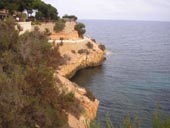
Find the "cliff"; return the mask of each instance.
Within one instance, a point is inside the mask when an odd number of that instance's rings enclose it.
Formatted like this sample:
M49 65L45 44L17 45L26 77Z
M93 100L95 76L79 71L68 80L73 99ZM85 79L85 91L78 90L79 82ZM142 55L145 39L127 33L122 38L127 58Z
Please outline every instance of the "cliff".
M91 40L84 40L83 42L79 43L66 43L60 44L59 50L61 55L65 60L65 61L66 62L59 66L56 75L60 82L62 86L60 88L65 91L69 92L73 92L75 97L79 104L79 108L80 108L84 109L82 110L84 111L79 113L79 117L76 116L72 113L66 111L66 112L68 116L68 123L70 128L87 128L89 122L95 118L98 108L99 102L93 95L89 94L89 91L85 89L80 87L76 84L70 81L69 78L71 78L78 70L89 67L97 66L102 64L102 63L105 59L105 51L100 50L99 44L98 44Z
M68 58L67 63L60 66L58 72L58 73L65 77L70 78L79 70L87 67L91 67L101 65L105 58L105 52L103 52L99 47L98 49L98 44L95 43L91 41L90 43L93 45L93 48L88 48L87 43L89 42L85 41L81 43L64 43L62 47L60 47L60 52L61 52L63 57L67 57Z

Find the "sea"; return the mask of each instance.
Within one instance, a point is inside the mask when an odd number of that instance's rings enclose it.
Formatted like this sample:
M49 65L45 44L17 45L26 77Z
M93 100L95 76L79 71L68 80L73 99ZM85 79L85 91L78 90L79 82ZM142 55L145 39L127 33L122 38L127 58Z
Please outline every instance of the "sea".
M109 115L110 119L115 127L119 127L122 123L123 125L125 117L130 117L133 121L138 118L140 123L141 128L152 128L153 117L154 113L158 110L162 118L165 118L170 115L170 22L148 21L137 21L91 20L81 20L86 26L86 34L92 38L96 39L96 41L105 45L108 51L106 55L106 60L102 66L84 69L77 72L77 73L71 80L76 83L91 90L95 96L100 102L96 120L100 122L102 126L105 124L106 116Z

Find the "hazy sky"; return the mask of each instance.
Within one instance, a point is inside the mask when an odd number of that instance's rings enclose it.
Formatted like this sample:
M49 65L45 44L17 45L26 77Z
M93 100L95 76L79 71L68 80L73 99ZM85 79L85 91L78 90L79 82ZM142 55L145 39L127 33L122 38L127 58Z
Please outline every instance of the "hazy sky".
M124 20L151 20L166 21L170 21L170 0L42 0L48 3L49 3L58 9L59 15L61 16L65 14L72 14L76 15L80 19L105 19Z

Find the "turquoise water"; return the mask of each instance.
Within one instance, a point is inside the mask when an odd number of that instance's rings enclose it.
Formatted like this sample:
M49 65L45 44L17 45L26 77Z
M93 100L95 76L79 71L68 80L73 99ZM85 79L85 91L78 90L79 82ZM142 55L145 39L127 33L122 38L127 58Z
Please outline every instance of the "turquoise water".
M107 55L107 59L102 66L97 67L93 68L84 69L78 72L72 80L82 86L89 88L100 101L99 109L97 115L97 119L104 123L106 113L108 112L115 126L120 124L126 115L130 115L132 118L136 116L140 117L142 128L148 128L152 127L152 118L155 107L158 102L163 117L169 115L170 115L170 22L161 22L127 21L108 21L86 20L82 21L86 24L87 30L87 34L92 37L101 42L108 48L111 53Z

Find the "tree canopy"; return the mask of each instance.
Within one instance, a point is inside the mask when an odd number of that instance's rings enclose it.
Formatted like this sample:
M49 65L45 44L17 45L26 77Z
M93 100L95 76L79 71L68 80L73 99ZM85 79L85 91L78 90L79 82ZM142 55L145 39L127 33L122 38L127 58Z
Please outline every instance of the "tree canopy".
M58 13L56 8L49 4L47 4L44 2L40 0L0 0L0 9L8 9L11 14L15 11L19 11L21 12L25 9L31 10L34 9L38 9L39 13L38 12L36 18L37 16L40 20L41 19L56 20L58 17Z
M74 15L69 15L65 14L62 18L66 18L75 20L75 22L78 18Z

